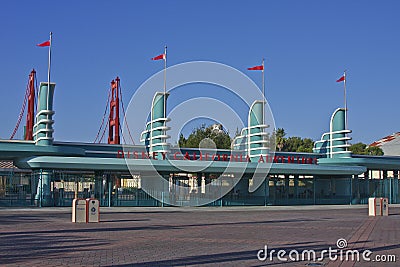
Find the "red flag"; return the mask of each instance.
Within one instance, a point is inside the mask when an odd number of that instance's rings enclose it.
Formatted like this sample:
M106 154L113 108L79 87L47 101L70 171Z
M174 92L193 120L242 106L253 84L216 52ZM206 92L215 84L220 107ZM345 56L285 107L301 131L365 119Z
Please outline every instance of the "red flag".
M340 82L345 81L345 77L343 74L343 76L336 81L336 82Z
M151 58L151 60L158 60L165 59L165 54L161 54L155 57Z
M264 66L262 65L258 66L256 66L254 67L248 68L248 70L264 70Z
M50 46L50 41L49 40L42 43L36 45L38 46L41 47L46 47Z

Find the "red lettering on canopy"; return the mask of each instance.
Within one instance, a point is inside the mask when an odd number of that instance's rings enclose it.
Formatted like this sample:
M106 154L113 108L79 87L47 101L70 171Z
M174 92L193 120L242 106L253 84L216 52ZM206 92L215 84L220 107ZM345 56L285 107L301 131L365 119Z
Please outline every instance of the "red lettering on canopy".
M249 156L250 155L246 155L246 160L247 162L251 162L251 160Z
M184 156L184 160L190 160L190 157L188 152L186 152Z
M197 155L195 150L191 155L188 151L184 155L179 152L175 152L173 158L175 160L195 160L216 161L247 162L251 162L250 156L241 154L226 154L228 153L220 154L217 153L213 154L205 153L204 155L200 150ZM260 156L257 163L277 163L300 164L318 164L318 158L314 157L296 156L292 156L290 155L286 156L265 154ZM117 150L116 156L117 158L140 159L140 152L134 150L130 151ZM141 151L141 159L147 159L151 158L155 160L161 159L160 154L161 153L162 160L167 160L167 152L157 152L153 152L150 154L145 151Z
M124 154L122 150L118 150L117 153L117 158L124 158Z
M231 161L239 162L238 161L238 155L232 155L231 153L230 160Z
M142 151L142 159L149 159L149 155L144 151Z

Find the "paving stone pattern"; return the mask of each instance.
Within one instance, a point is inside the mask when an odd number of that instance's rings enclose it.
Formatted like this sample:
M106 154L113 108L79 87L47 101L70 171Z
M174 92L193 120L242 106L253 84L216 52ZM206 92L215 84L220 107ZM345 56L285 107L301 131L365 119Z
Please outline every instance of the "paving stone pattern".
M273 260L258 261L257 252L267 244L269 250L284 250L288 253L292 250L302 251L307 250L321 251L330 247L336 249L336 241L340 238L346 239L348 243L347 249L370 250L375 254L395 255L400 258L400 207L391 207L389 217L368 217L367 206L311 206L309 207L244 207L158 208L125 208L121 207L101 208L101 223L71 223L71 208L29 208L0 209L0 266L344 266L395 266L400 265L392 262L381 263L360 261L331 261L326 257L320 261L279 261L274 255Z

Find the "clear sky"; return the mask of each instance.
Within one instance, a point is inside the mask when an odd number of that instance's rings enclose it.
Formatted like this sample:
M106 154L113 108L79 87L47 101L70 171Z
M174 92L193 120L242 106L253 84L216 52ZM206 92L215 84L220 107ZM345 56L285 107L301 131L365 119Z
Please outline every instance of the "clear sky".
M0 138L9 138L17 120L24 95L28 74L33 67L37 70L39 81L47 81L47 49L34 46L48 39L49 32L53 31L52 68L52 81L56 82L55 105L55 140L92 142L97 133L104 110L110 81L119 75L126 104L140 85L151 76L162 69L162 65L148 59L163 52L164 45L168 44L168 64L172 65L192 60L209 60L223 63L243 71L260 86L259 72L246 72L247 67L261 64L261 58L266 57L266 84L267 98L275 118L276 127L284 128L289 136L309 137L315 140L319 139L322 133L329 130L329 119L335 109L344 105L342 84L335 82L347 68L349 127L352 131L353 142L369 143L400 130L399 120L400 78L400 1L350 1L346 0L328 1L280 1L1 1L0 32L1 123Z

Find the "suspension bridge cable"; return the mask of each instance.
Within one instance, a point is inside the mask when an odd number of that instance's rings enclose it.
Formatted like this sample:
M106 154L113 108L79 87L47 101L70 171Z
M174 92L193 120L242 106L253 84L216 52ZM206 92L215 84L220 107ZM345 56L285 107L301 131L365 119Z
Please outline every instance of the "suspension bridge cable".
M120 85L120 88L121 102L124 119L124 121L126 125L126 127L128 131L129 136L132 142L132 144L136 144L135 143L132 137L128 123L127 123L125 111L123 100L122 93L122 89ZM121 128L122 130L122 127Z
M125 138L125 137L122 131L121 130L121 134L123 139L124 144L127 144ZM120 122L119 124L120 128L122 128Z
M104 129L100 139L99 139L98 143L100 143L103 139L108 126L109 126L109 121L107 121L107 124L105 128L104 126Z
M19 126L21 122L22 118L24 114L27 101L29 93L29 80L26 88L24 99L20 112L16 125L11 135L10 139L11 141L14 137L19 128Z
M101 131L103 127L104 123L107 113L110 100L111 94L111 90L109 90L108 97L106 104L105 110L103 116L101 124L95 139L94 142L95 144L96 142L99 137ZM102 137L99 141L99 143L100 143L104 135L104 131ZM105 129L107 128L106 126Z

